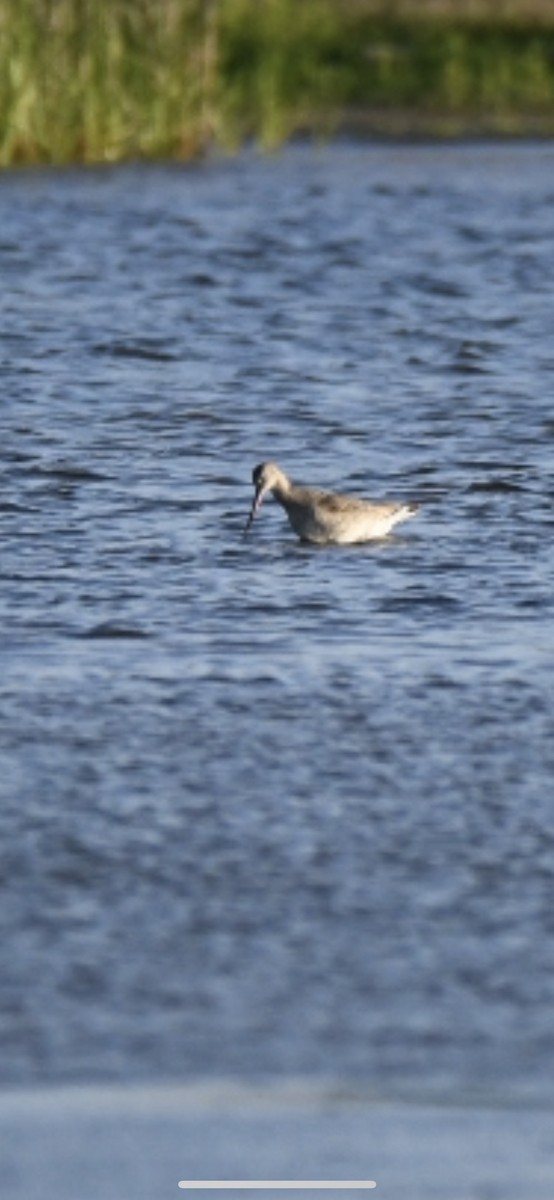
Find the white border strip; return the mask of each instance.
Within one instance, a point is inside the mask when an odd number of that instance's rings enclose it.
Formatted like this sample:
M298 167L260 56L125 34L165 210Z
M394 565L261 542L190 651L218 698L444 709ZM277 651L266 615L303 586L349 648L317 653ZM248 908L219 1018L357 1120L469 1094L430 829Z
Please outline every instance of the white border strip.
M180 1189L237 1189L241 1188L252 1189L372 1189L377 1186L376 1181L370 1180L182 1180L177 1184Z

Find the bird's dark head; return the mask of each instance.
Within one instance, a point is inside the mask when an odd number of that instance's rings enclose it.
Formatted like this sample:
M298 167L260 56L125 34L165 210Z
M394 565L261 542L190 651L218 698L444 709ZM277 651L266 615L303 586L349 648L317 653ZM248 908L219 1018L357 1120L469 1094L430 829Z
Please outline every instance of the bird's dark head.
M270 462L264 462L255 467L252 474L252 480L255 490L253 502L250 514L244 532L247 533L262 503L264 496L284 479L283 474L275 464Z

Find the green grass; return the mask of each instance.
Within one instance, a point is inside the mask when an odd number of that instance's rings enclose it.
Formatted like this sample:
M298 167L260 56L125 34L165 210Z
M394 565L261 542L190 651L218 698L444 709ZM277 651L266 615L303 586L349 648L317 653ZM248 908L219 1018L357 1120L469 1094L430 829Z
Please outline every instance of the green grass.
M113 160L134 156L190 156L198 151L200 142L206 135L207 107L211 85L208 75L210 24L209 6L187 0L0 0L0 160L4 162L54 162Z
M354 118L379 131L465 132L475 130L554 133L554 6L544 0L436 0L359 0L0 0L0 160L1 164L116 160L140 157L190 158L214 144L232 149L249 136L270 148L300 129L322 134Z

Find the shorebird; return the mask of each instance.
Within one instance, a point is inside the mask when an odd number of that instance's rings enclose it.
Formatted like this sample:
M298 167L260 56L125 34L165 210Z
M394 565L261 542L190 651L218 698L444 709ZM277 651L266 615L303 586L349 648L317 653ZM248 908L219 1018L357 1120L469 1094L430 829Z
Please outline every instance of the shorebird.
M292 527L301 540L319 544L352 544L385 537L396 524L415 515L420 507L416 504L388 502L374 503L349 495L341 495L293 483L275 463L267 462L256 466L252 476L255 492L253 503L244 532L248 532L266 494L270 492L285 511Z

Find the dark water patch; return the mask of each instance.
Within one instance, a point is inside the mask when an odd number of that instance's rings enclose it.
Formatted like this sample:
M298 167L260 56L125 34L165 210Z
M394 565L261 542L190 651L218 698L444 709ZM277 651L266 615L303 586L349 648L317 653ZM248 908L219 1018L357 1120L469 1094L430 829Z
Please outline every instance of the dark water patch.
M185 282L191 284L196 287L204 288L219 287L219 282L216 277L205 272L195 272L190 275L185 277Z
M446 593L422 593L410 588L405 595L389 596L385 597L380 603L381 611L409 610L424 607L438 610L455 610L462 606L460 600Z
M135 358L155 362L169 362L178 361L179 357L178 353L165 348L163 343L152 340L142 340L141 342L117 341L96 343L92 348L93 352L100 355L106 355L116 358Z
M449 280L426 274L418 274L406 280L407 285L417 291L427 293L432 296L444 297L460 299L466 297L467 293L465 288L461 285L453 280Z
M7 514L10 513L18 514L25 513L27 514L36 510L35 508L28 505L17 504L16 502L0 500L0 511Z
M123 625L117 622L105 621L91 627L81 633L81 637L91 639L143 639L151 636L148 632L141 628Z
M450 363L448 369L457 374L466 375L486 375L489 373L487 368L480 364L463 359L458 358L454 362Z
M79 483L84 482L102 482L107 480L110 476L80 465L66 463L55 464L40 462L35 462L25 467L25 474L30 477L34 477Z
M475 481L467 486L466 490L469 494L482 492L501 493L526 493L529 489L522 485L513 481L498 478L493 480L487 480Z

